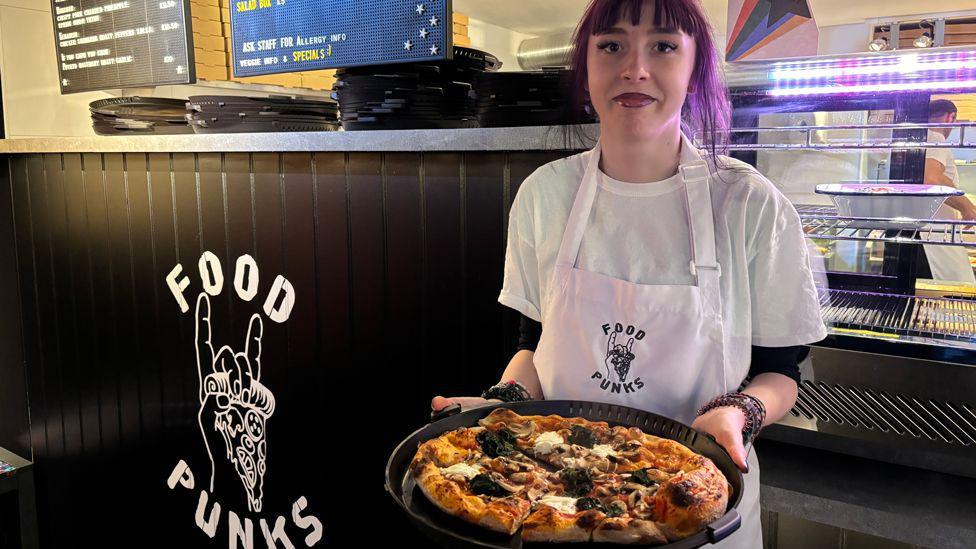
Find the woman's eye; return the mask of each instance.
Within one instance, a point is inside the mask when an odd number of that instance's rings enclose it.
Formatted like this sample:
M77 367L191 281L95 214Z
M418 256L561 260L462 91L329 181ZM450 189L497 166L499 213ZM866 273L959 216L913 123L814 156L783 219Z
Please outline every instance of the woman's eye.
M597 45L598 49L606 51L613 53L619 52L621 48L620 43L610 41L608 42L601 43Z
M670 42L662 41L661 42L657 42L655 46L655 50L662 53L668 53L677 49L677 45Z

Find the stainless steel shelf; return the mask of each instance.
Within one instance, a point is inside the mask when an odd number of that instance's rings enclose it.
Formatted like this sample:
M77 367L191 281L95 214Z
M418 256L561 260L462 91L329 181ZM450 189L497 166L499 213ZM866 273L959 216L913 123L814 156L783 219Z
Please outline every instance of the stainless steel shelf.
M799 205L795 206L800 216L803 230L807 237L831 240L846 240L912 244L930 244L952 246L976 247L976 232L971 221L895 219L839 216L834 208L825 206ZM920 223L927 224L918 229ZM972 241L965 241L966 236Z
M733 128L729 130L731 134L770 133L777 135L786 134L802 134L802 143L730 143L727 148L731 151L776 150L808 150L829 151L864 150L900 150L942 148L959 149L976 149L976 141L966 139L967 129L976 128L976 122L958 122L954 123L890 123L846 125L794 126L783 126L740 128ZM958 137L951 141L937 142L896 140L890 134L887 138L862 134L858 137L847 137L826 142L814 142L813 132L824 131L870 131L875 132L879 130L904 131L908 130L925 131L930 129L947 127L959 128ZM695 143L700 147L706 146L699 131L695 133Z
M820 289L821 313L826 324L832 333L886 339L894 341L924 343L972 349L976 347L976 301L960 299L932 298L832 289Z
M586 150L592 148L595 143L589 139L599 138L599 124L589 124L575 127L557 126L538 126L507 128L480 128L458 129L310 132L169 135L120 137L114 136L13 138L0 139L0 154L69 153L120 153L163 152L167 153L232 152L413 152ZM577 136L577 128L584 134ZM564 129L569 131L564 139Z

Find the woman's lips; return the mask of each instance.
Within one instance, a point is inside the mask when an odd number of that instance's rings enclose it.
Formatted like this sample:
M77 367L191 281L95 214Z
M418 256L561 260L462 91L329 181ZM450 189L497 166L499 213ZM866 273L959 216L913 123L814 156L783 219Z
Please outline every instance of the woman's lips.
M612 99L614 101L624 107L629 108L640 108L648 105L655 101L653 97L640 93L623 93Z

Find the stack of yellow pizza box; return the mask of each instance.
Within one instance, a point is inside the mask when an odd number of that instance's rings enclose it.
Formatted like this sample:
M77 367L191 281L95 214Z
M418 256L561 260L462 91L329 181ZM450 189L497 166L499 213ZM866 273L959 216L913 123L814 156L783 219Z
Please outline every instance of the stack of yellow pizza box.
M228 77L227 53L222 26L221 10L217 0L191 0L190 9L196 73L199 80L216 81L226 81Z
M453 44L457 46L470 47L471 45L471 41L468 32L469 19L468 16L455 12L452 14L453 26Z

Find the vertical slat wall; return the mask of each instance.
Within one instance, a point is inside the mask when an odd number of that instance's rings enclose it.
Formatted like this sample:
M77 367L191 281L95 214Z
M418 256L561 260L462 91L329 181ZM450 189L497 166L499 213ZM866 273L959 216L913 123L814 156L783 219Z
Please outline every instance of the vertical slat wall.
M9 170L2 169L5 165L0 158L0 446L26 459L31 459L31 450L29 430L29 410L27 402L26 375L24 364L20 294L11 200ZM0 545L4 538L0 534Z
M301 547L307 533L292 519L293 505L301 495L308 501L303 515L314 515L324 523L323 543L350 547L365 528L374 541L404 542L412 534L383 492L383 467L396 442L426 422L430 396L474 394L497 379L514 350L518 316L495 302L502 278L508 210L522 180L539 166L569 153L478 153L45 154L9 156L0 206L0 225L16 242L0 272L6 281L14 264L20 302L4 294L4 330L23 327L23 349L10 346L26 365L22 380L4 384L4 395L26 384L30 409L29 439L37 465L39 510L43 547L74 547L81 540L101 540L104 546L227 545L231 515L252 520L254 546L263 546L262 517L273 530L275 517L284 517L290 542ZM267 423L267 460L261 512L249 511L241 482L219 443L212 443L215 487L210 494L210 464L198 417L201 407L196 362L194 309L203 284L198 263L204 250L219 257L224 278L223 291L210 298L214 348L243 352L249 319L256 312L264 320L260 380L274 395L277 407ZM293 285L297 297L289 321L279 325L261 311L279 273ZM260 269L257 297L245 302L233 290L236 259L250 253ZM202 489L208 493L207 517L216 501L221 505L215 538L210 541L195 521ZM184 293L190 310L182 313L164 278L179 263L191 283ZM167 479L180 459L191 466L196 486L168 488ZM357 508L382 508L382 523L351 519ZM16 425L27 443L25 416L3 426Z

